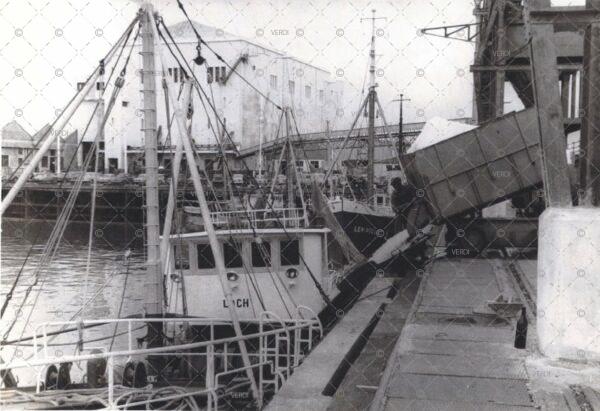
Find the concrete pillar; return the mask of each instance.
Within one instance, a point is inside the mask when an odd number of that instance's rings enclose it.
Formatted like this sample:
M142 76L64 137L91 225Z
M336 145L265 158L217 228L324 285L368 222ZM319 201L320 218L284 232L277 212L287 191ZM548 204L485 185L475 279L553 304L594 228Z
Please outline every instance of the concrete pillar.
M577 361L600 361L600 208L579 208L549 208L542 214L539 224L538 254L537 327L539 346L542 353L551 358L559 358Z

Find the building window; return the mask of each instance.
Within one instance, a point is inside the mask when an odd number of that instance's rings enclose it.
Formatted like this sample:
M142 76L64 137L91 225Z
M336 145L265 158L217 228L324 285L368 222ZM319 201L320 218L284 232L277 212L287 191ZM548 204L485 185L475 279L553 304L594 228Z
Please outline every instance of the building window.
M104 82L97 82L96 85L96 90L104 90Z
M319 101L322 102L323 102L324 98L324 92L323 90L319 90Z
M310 165L315 169L319 169L321 168L322 160L310 160Z
M21 148L18 149L18 154L21 155L23 154L23 149Z
M171 77L172 77L174 82L176 83L179 82L179 68L177 67L173 68L168 68L168 72Z
M295 82L291 80L288 83L289 89L289 93L292 95L294 95L295 91Z
M281 253L281 266L292 265L298 265L300 262L299 240L289 240L287 241L281 241L280 245Z
M85 83L83 82L78 82L77 85L77 91L79 91L83 89L85 85Z
M122 106L124 107L128 107L129 103L128 101L122 101Z
M277 89L277 76L275 75L270 75L270 87L273 89Z
M51 157L55 157L56 155L56 151L55 149L51 149L50 151L50 155Z
M2 167L8 167L9 165L9 156L7 155L2 155Z
M200 244L197 246L198 262L198 269L210 269L215 268L215 262L212 250L209 244Z
M48 167L48 158L49 157L45 156L43 158L42 157L41 166L45 168Z
M242 257L240 253L242 248L242 244L233 240L231 240L223 244L224 254L224 260L226 268L239 268L243 266L242 261Z
M217 83L223 83L225 79L226 75L226 67L224 66L217 66L213 67L207 67L207 82L208 84L213 83L213 81Z
M311 86L305 86L305 97L310 99L311 97Z
M269 267L271 258L270 257L271 250L270 243L266 242L261 243L260 245L254 241L251 246L252 250L252 263L253 267Z

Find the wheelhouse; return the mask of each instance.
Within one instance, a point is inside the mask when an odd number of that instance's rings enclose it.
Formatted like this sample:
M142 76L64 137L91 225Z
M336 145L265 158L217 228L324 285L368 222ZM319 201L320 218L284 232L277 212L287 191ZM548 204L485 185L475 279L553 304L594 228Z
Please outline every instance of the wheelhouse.
M241 319L257 318L265 311L274 313L281 318L297 318L299 305L318 313L324 306L324 302L316 288L315 281L330 295L335 289L327 264L327 235L329 230L325 228L243 228L216 231L236 309ZM195 316L222 318L227 316L228 307L215 263L215 259L206 232L196 232L170 236L170 253L167 283L167 293L179 293L183 298L168 298L176 303L169 310Z

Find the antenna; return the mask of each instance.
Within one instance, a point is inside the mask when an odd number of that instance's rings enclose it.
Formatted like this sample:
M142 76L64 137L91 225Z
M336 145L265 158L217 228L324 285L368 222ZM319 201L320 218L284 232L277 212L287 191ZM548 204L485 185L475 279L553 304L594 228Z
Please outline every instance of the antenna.
M372 26L371 46L370 53L370 59L371 63L369 73L370 71L370 88L374 88L376 84L375 83L375 73L376 69L375 56L376 58L375 49L375 45L376 31L375 20L386 20L387 22L387 17L375 17L376 10L372 8L372 17L365 18L361 18L361 22L367 20L371 20Z

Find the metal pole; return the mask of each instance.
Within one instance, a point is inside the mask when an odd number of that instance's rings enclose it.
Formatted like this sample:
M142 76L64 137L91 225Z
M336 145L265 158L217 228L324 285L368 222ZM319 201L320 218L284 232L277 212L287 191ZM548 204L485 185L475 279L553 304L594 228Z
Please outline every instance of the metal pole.
M399 111L399 123L398 144L398 150L399 156L402 156L404 150L403 147L403 94L400 94Z
M372 9L372 18L368 18L372 23L372 30L370 54L370 67L369 71L370 75L370 79L368 99L368 153L367 176L367 200L370 201L374 194L374 179L375 175L374 170L375 164L375 133L374 129L375 123L375 105L376 93L375 89L377 85L375 81L376 64L375 60L376 56L375 49L375 35L376 37L375 21L379 19L385 19L385 17L375 17L376 10Z
M288 200L287 204L288 208L295 208L294 197L293 179L294 175L294 171L298 165L293 161L293 159L290 152L292 147L290 139L289 109L290 108L285 108L285 115L286 137L286 145L288 145L288 149L286 153L287 168L286 172L286 176L287 194Z
M403 124L403 102L412 100L408 99L404 99L403 94L400 94L400 98L391 101L399 101L399 123L398 130L399 128L398 135L398 155L400 159L404 152L404 147Z
M369 98L368 107L368 153L367 176L367 201L370 202L374 195L374 189L375 145L375 133L374 129L375 125L375 69L375 10L373 9L371 45L370 54L370 67L369 71L370 75Z
M384 111L379 100L378 96L376 96L376 102L380 112L382 119L385 134L387 135L390 141L393 141L391 134L389 130L388 124L385 117ZM406 175L402 165L400 154L396 153L397 157L398 164L400 169L402 182L406 184L407 180Z
M169 249L169 238L171 231L173 216L177 195L178 179L180 171L180 166L183 156L182 140L185 136L179 135L176 144L176 150L174 158L172 161L172 177L170 185L169 194L168 198L160 250L161 260L163 271L165 273L167 268L166 263L167 256ZM192 89L191 84L185 84L183 107L188 107L191 96ZM163 90L168 93L166 82L163 77ZM170 121L169 117L166 121Z
M145 314L162 314L163 291L162 287L163 283L160 260L158 174L157 143L156 116L156 94L154 41L155 39L152 28L152 20L153 6L149 3L145 3L143 9L141 33L142 39L142 53L143 66L142 70L143 82L143 133L145 142L146 207L147 257L146 268L148 279L148 288L146 293Z
M238 343L244 366L246 369L246 374L251 384L251 388L259 407L262 408L262 396L259 390L253 373L251 368L251 364L243 336L238 316L235 307L231 289L228 282L221 244L218 241L211 218L203 187L191 144L191 140L186 127L182 110L179 108L177 99L173 92L172 88L169 88L169 95L173 107L176 107L175 115L179 132L182 137L187 162L191 175L193 184L200 206L203 222L214 258L216 267L230 314L236 336L239 338ZM149 15L153 32L156 34L156 23L153 15ZM159 53L163 70L165 69L164 57Z

